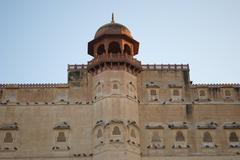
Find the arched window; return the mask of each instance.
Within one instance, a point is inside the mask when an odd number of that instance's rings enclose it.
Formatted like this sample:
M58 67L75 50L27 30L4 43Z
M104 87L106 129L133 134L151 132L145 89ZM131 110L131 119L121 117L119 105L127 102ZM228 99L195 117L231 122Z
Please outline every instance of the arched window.
M113 89L117 90L118 88L118 84L114 83L113 85Z
M101 55L106 52L105 49L104 45L102 43L97 49L97 54L100 55Z
M151 97L152 96L158 95L157 94L156 90L152 89L153 90L150 90Z
M103 134L101 129L98 129L97 136L97 138L101 138L103 135Z
M66 138L64 132L59 132L57 138L57 142L66 142Z
M116 126L113 128L112 135L121 135L121 131L120 131L119 127Z
M226 97L230 97L231 95L231 94L230 90L225 90L225 95Z
M212 142L212 138L210 133L208 132L204 132L203 138L203 142L207 142L208 143Z
M4 143L12 143L13 142L13 138L11 133L9 132L8 131L5 135L4 139Z
M121 49L120 46L118 42L112 42L109 44L108 53L121 53Z
M98 86L97 89L97 93L101 93L102 90L101 86Z
M231 132L229 137L229 141L232 142L238 142L239 140L239 139L235 132Z
M179 90L175 89L173 91L173 96L180 96L180 94Z
M129 46L130 45L125 44L124 47L124 53L127 53L125 54L131 55L131 50Z
M200 90L199 93L200 96L203 97L206 95L205 91L204 90Z
M133 129L131 129L131 134L130 132L131 137L136 138L135 130Z
M161 142L161 140L158 132L156 131L155 130L152 134L152 138L151 141L154 142Z
M180 131L179 130L176 134L176 139L175 137L176 141L185 141L185 138L182 132Z
M129 83L128 88L130 92L134 92L135 91L135 87L130 81L130 85Z
M97 97L102 96L102 85L100 83L98 86L97 84L96 91L96 95Z

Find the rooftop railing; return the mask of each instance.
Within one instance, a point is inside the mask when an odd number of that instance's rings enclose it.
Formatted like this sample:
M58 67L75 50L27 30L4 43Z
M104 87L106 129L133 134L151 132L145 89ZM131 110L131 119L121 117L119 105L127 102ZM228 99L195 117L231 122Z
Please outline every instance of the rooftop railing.
M238 83L218 83L214 84L193 84L192 87L197 88L207 87L208 88L226 88L224 87L229 88L227 87L233 88L231 87L236 88L240 88L240 84Z
M68 71L74 70L87 69L87 65L83 64L75 64L73 65L68 65Z
M104 61L108 62L112 61L115 62L119 62L119 60L130 60L131 63L134 63L141 66L143 70L178 70L189 70L189 65L187 64L147 64L141 65L141 62L130 56L124 55L126 56L119 56L113 55L115 56L99 56L99 57L92 60L87 63L89 64L87 65L83 64L80 64L68 65L68 71L71 70L87 69L88 65L90 65L95 65L99 63L101 60L101 62Z
M142 65L142 69L145 70L150 70L148 69L152 70L150 69L155 70L153 69L160 70L189 70L189 65L187 64L157 64L151 65L153 64L149 65L151 64L145 64L147 65Z
M36 84L0 84L0 88L67 88L68 86L68 84L64 83L50 83L42 84L38 83Z

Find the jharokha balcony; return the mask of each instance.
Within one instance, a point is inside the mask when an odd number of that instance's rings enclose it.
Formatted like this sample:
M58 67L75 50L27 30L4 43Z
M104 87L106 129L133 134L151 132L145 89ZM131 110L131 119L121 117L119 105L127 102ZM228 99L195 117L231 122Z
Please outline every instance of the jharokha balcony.
M89 72L96 72L108 69L117 70L124 70L122 69L129 71L133 73L137 73L141 71L142 70L142 66L140 61L136 60L132 55L123 54L119 53L115 53L105 54L104 52L104 54L96 56L95 58L88 62L88 64L87 68Z

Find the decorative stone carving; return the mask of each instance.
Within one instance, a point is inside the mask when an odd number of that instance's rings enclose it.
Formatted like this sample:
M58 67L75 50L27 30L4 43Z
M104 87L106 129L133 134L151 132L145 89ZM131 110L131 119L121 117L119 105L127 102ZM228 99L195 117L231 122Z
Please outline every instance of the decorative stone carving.
M53 152L54 151L66 151L71 149L71 147L69 146L63 145L65 146L56 146L58 145L52 147Z
M18 125L17 122L13 122L15 123L5 124L0 125L0 130L17 130L18 129Z
M0 147L0 152L13 152L18 150L18 148L14 146L9 146L11 147L4 146L6 147Z
M145 86L147 87L145 88L160 88L160 82L154 82L150 81L152 82L146 82Z
M174 149L186 149L190 148L190 145L184 144L182 144L178 143L180 144L175 144L171 147Z
M165 128L161 125L163 124L148 124L144 127L147 129L163 129Z
M228 122L224 124L223 127L225 129L240 129L240 122Z
M70 125L66 122L61 122L57 124L54 126L54 129L70 129Z
M197 125L197 128L200 129L216 129L218 125L216 124L218 123L210 122L208 123L201 123Z
M205 142L202 144L202 148L206 148L213 149L219 147L217 145L212 142Z
M186 122L173 122L167 126L171 129L188 129L188 126Z
M147 148L150 149L165 149L165 145L161 144L162 143L157 144L153 143L155 144L148 145Z

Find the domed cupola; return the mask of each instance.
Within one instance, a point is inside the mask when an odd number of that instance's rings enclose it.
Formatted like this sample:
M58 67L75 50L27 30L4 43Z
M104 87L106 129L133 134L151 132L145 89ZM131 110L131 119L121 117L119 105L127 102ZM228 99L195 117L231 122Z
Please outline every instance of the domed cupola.
M132 38L131 32L130 31L127 27L121 24L113 22L115 21L113 19L112 22L104 25L98 29L96 33L94 38L96 39L97 38L103 35L125 35L131 38Z
M94 57L91 61L88 62L88 71L92 73L96 73L104 70L109 68L114 70L121 68L133 73L137 73L141 71L141 62L132 57L137 54L138 54L139 44L136 40L134 40L129 29L125 26L121 24L115 22L113 14L111 23L106 24L100 27L97 31L95 35L93 40L88 43L88 54Z

